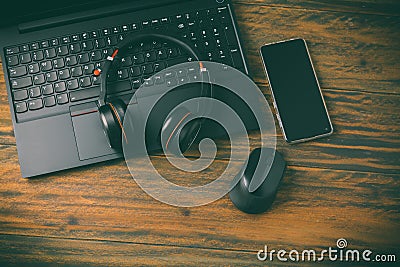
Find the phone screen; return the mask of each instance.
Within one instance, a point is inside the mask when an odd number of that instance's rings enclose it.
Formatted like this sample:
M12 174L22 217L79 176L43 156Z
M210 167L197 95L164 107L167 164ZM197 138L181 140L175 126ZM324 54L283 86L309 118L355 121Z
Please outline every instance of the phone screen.
M277 115L286 141L290 143L305 141L331 134L333 130L332 125L321 92L308 51L305 41L301 38L287 41L266 45L261 48L261 53L267 75L274 98L274 104L278 113Z

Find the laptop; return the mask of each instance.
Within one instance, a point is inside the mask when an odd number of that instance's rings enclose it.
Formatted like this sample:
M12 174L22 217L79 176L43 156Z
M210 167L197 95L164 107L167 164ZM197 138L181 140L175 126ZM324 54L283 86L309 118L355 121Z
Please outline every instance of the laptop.
M233 66L248 75L248 71L240 41L232 3L228 0L152 0L144 1L138 0L106 1L98 0L40 1L20 0L2 4L2 17L0 21L0 51L16 141L22 177L32 177L62 170L96 163L122 157L120 152L110 148L100 123L96 102L99 92L98 82L92 75L93 69L100 64L112 51L112 47L127 35L148 28L159 28L166 32L174 32L192 43L206 54L209 60ZM111 97L118 97L128 101L137 88L151 75L162 69L185 61L185 57L180 53L179 48L164 47L164 44L148 43L142 45L111 78L110 93Z

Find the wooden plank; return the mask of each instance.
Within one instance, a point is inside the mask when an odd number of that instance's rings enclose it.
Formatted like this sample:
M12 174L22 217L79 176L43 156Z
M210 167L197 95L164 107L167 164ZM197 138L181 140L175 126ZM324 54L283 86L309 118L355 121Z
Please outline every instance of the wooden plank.
M400 31L400 17L369 15L335 12L315 11L242 4L236 4L235 8L238 18L239 28L243 38L243 44L250 67L251 75L259 82L266 80L259 53L260 47L264 44L299 37L304 38L308 43L310 51L318 77L323 88L331 88L373 92L400 93L400 66L397 58L400 58L400 36L392 33Z
M290 164L295 165L351 170L396 173L400 173L400 139L399 135L400 129L400 95L390 95L362 92L356 92L340 90L324 90L324 94L335 130L334 135L330 137L303 144L289 145L284 142L278 125L277 132L278 149L282 151ZM4 145L15 145L8 104L3 94L0 104L0 143ZM218 154L219 159L229 159L229 143L221 140L217 142L222 150ZM252 141L251 143L253 147L260 145L255 141L257 134L253 132L250 137ZM261 88L266 94L268 102L272 102L267 88L264 83ZM10 152L9 157L17 157L16 153Z
M399 196L400 175L342 171L289 166L275 203L270 211L261 215L247 215L237 210L227 197L205 206L194 208L179 208L160 203L144 193L132 179L123 161L115 161L63 172L38 179L21 179L16 158L12 157L4 164L6 153L1 153L3 166L0 172L2 183L0 190L0 234L11 234L128 242L245 250L254 250L267 244L276 247L317 248L333 245L337 238L347 238L353 247L369 246L381 251L399 249L400 235L394 234L400 231L399 209ZM167 179L171 178L178 184L187 184L187 181L199 181L203 179L215 179L214 174L222 171L225 165L224 161L214 164L210 172L191 174L189 179L187 175L170 168L159 159L155 158L153 163L162 170Z
M400 75L400 67L397 58L400 58L400 35L394 34L400 30L400 16L387 16L360 14L341 12L321 11L275 7L237 3L235 7L238 19L239 27L243 37L243 41L252 74L257 81L266 81L258 51L263 44L297 37L305 38L309 44L310 50L322 87L377 92L399 93Z
M329 137L302 144L289 145L284 141L278 126L277 148L282 151L289 163L293 165L338 169L393 173L400 173L400 97L396 95L390 95L333 90L324 90L324 96L334 127L334 134ZM219 154L219 158L229 158L228 154L223 155ZM270 94L266 94L268 102L272 102ZM263 86L263 91L267 89Z
M118 266L244 266L248 265L255 266L265 266L265 262L257 260L256 251L239 251L197 248L193 247L187 247L165 246L115 242L99 241L77 240L19 236L7 235L0 235L0 264L3 266L55 266ZM285 266L285 263L273 262L277 266Z
M400 13L400 3L395 0L384 0L378 2L374 0L358 0L354 1L344 0L336 0L332 1L328 0L314 0L306 1L284 0L256 0L252 1L238 0L233 0L233 3L238 4L242 4L263 5L277 7L284 7L293 9L296 8L312 10L337 11L370 14L376 14L393 15L398 16Z

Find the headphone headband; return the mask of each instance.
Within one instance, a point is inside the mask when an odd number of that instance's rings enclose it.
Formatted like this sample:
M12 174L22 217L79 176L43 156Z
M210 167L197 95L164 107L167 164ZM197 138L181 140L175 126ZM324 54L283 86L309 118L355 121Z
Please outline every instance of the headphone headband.
M113 61L115 57L119 54L125 53L129 49L131 45L139 41L150 39L152 40L157 39L170 42L182 47L194 57L197 61L201 61L201 57L199 52L190 44L182 40L178 37L161 34L156 31L145 31L138 34L133 33L126 37L124 40L117 44L111 56L108 56L107 59L100 69L95 69L93 73L96 76L100 76L100 83L99 106L105 105L107 96L107 76L110 69Z

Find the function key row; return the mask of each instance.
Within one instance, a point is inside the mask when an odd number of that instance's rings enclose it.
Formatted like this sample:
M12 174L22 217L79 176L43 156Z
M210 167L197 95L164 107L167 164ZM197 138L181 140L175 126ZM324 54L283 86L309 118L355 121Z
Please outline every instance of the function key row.
M114 34L118 34L141 29L145 29L151 27L155 27L168 24L172 22L177 23L181 23L187 21L193 22L195 20L214 16L218 14L224 19L228 17L228 10L226 6L214 9L206 9L195 12L175 15L176 16L158 18L145 20L140 23L133 23L116 26L99 30L95 30L52 39L39 41L29 44L24 44L20 46L9 47L5 49L6 55L12 55L33 50L43 49L60 45L67 44L97 38L101 36L108 36Z

